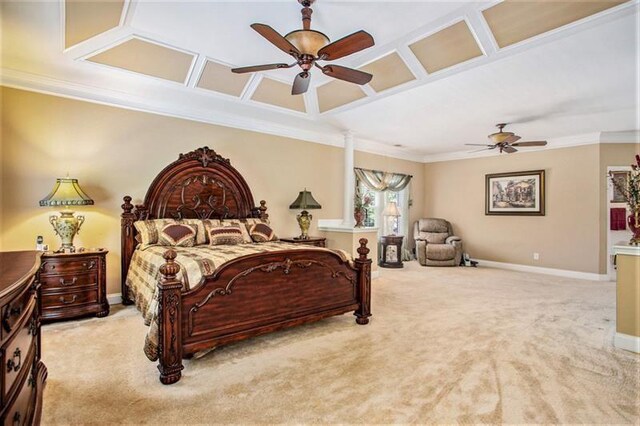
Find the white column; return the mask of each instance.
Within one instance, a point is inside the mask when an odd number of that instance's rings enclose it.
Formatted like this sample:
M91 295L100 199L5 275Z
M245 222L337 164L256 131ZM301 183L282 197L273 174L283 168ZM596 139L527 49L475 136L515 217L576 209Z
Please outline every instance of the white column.
M346 226L353 227L355 223L354 218L355 177L353 172L354 164L354 141L353 132L349 130L344 132L344 193L343 216L343 225Z

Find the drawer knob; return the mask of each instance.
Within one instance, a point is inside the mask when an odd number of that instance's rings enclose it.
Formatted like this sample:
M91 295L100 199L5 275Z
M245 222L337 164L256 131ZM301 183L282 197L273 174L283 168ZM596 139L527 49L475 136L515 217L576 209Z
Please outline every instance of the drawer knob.
M11 372L13 370L14 372L18 372L21 367L21 363L22 361L21 356L21 352L20 348L16 348L14 352L13 357L7 361L7 372ZM15 361L16 359L17 357L17 362Z
M70 304L75 302L77 299L77 295L73 295L70 300L65 299L64 295L63 297L62 295L59 299L62 303L66 304Z
M18 412L16 412L13 417L13 424L14 426L18 426L22 423L20 423L21 418L21 414Z
M60 281L60 285L65 286L70 286L75 285L77 281L77 277L73 277L73 278L70 282L66 282L64 278L60 278L59 281Z

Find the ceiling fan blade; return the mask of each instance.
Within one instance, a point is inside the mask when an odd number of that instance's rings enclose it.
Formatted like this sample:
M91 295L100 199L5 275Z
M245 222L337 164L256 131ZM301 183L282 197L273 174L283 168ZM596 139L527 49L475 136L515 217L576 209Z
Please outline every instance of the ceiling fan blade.
M361 30L329 44L318 51L318 57L323 60L335 60L352 54L372 46L375 44L373 37L365 31Z
M373 77L371 74L345 67L337 65L327 65L323 67L318 66L324 74L338 79L357 84L362 85L369 83Z
M472 146L483 146L488 147L495 148L495 145L487 144L467 144L469 143L465 144L465 145Z
M276 64L267 64L263 65L251 66L237 68L233 68L231 71L235 73L245 73L262 71L276 69L285 68L289 68L292 66L284 63L278 63Z
M526 142L517 142L510 145L514 146L543 146L547 145L547 141L528 141Z
M484 148L482 149L470 151L467 153L475 153L483 151L491 150L493 148Z
M301 52L297 48L281 35L271 27L264 24L255 23L251 25L251 29L252 28L261 35L274 45L283 51L288 54L294 55L301 55Z
M510 135L505 139L501 142L511 144L521 139L521 137L516 135Z
M292 95L296 95L305 93L308 89L311 77L311 75L307 72L302 72L295 76L292 88Z
M518 150L509 145L505 145L503 148L504 151L508 153L514 153L518 151Z

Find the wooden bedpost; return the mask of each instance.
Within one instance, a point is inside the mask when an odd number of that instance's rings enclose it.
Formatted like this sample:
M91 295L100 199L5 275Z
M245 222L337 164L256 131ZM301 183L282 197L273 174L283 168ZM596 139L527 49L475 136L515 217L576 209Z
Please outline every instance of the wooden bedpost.
M359 240L360 246L357 250L359 257L354 261L355 265L358 270L357 279L357 298L359 305L358 309L355 312L356 322L361 325L369 324L369 318L371 315L371 265L372 261L367 256L370 251L366 246L368 242L367 238L362 238Z
M130 305L133 303L128 294L128 290L126 286L126 277L132 256L135 249L134 224L136 218L136 214L132 212L134 207L131 203L132 198L126 195L123 199L125 203L121 205L123 212L121 215L121 295L123 305Z
M159 293L158 300L159 304L158 311L158 345L160 380L165 385L173 384L180 380L183 367L182 362L181 312L182 302L181 294L182 288L182 282L176 277L180 270L180 266L175 261L177 254L174 250L169 249L162 255L166 261L160 268L162 277L158 284Z
M261 200L259 209L260 218L265 220L268 219L269 215L269 214L266 213L267 208L266 206L266 202L265 200Z

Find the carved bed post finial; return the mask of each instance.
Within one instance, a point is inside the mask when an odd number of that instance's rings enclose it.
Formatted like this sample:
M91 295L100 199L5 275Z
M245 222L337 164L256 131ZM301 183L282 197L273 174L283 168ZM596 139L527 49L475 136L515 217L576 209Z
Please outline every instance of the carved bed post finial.
M354 313L357 323L363 325L368 324L371 313L371 265L372 261L367 256L370 251L367 247L368 240L364 237L359 240L360 246L357 250L359 257L353 262L358 270L357 275L357 299L359 306Z
M182 307L182 282L176 277L180 271L180 265L175 262L177 255L174 249L169 249L163 255L166 262L159 268L162 277L158 283L159 294L158 299L159 303L158 314L158 346L160 381L166 385L173 384L180 380L183 367L182 362L182 317L181 313Z
M134 223L136 219L136 215L133 211L134 206L131 202L132 198L126 195L123 199L124 203L121 206L123 212L121 216L121 293L122 301L123 305L130 305L133 303L128 296L128 290L126 284L126 277L130 262L131 257L135 249Z
M266 212L267 209L265 200L261 200L260 203L259 212L260 210L260 218L265 220L268 219L269 215Z

